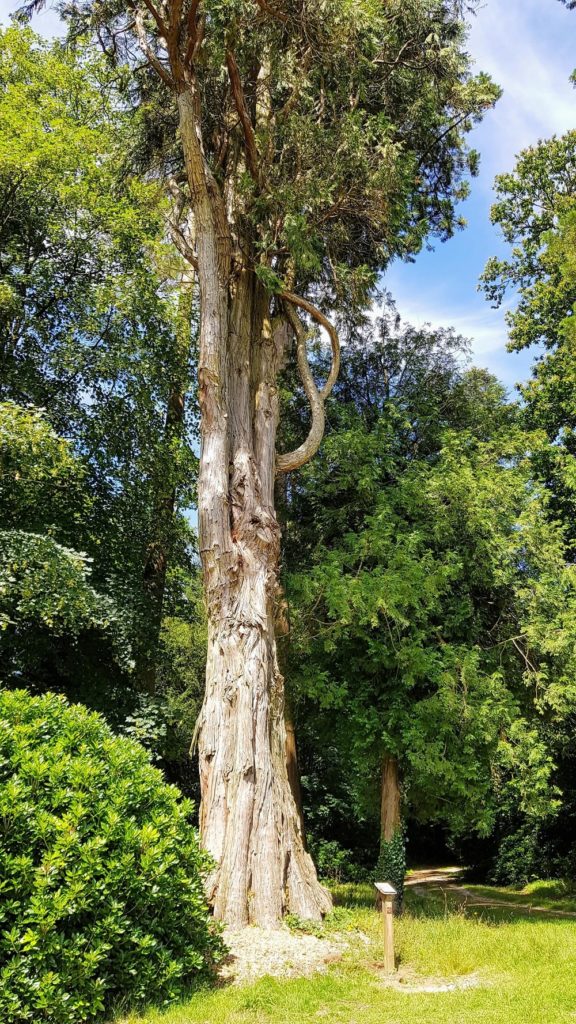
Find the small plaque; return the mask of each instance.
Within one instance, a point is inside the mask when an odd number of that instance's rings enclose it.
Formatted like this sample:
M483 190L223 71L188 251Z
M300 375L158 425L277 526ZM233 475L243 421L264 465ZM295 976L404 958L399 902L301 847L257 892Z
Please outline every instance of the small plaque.
M386 897L393 897L397 895L397 891L390 883L384 882L375 882L375 887L381 896Z

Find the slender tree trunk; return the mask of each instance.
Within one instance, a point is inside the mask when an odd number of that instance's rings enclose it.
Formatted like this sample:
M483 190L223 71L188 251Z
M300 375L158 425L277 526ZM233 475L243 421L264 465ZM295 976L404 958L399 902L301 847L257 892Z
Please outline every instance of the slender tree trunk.
M391 883L396 889L398 894L396 902L397 910L402 909L405 869L405 843L402 822L402 796L400 782L398 761L395 757L386 755L383 760L381 783L381 828L380 853L377 868L378 880Z
M387 756L383 760L381 792L381 836L387 842L391 842L401 826L401 794L399 778L398 762L396 758Z

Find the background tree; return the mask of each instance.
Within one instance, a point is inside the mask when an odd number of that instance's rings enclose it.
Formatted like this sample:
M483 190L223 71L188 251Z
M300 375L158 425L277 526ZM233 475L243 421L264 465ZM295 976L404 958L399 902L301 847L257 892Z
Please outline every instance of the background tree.
M515 292L515 305L507 314L512 349L540 346L530 380L519 389L525 401L527 427L545 430L554 445L539 455L538 470L547 481L554 507L566 525L570 542L574 545L573 528L575 507L574 470L576 415L574 384L576 369L573 329L571 323L576 301L576 284L571 247L574 235L576 180L576 131L540 143L522 152L513 172L496 178L497 201L492 210L492 220L500 227L511 251L508 257L489 261L481 278L486 296L497 306L511 290Z
M322 453L286 496L288 589L292 630L290 654L296 716L303 743L304 792L313 809L321 855L338 853L324 846L339 834L352 840L352 821L372 819L380 807L382 840L378 870L401 886L404 869L402 832L407 820L442 823L453 836L490 835L512 804L525 823L552 819L559 806L554 762L559 748L550 734L569 731L573 692L568 666L572 665L570 611L559 621L553 607L573 607L574 573L565 565L563 531L550 519L546 490L534 480L528 451L546 445L542 435L524 433L517 408L507 403L502 387L486 372L462 369L465 343L450 332L402 330L390 307L373 339L352 344ZM318 816L331 800L334 809L324 827ZM360 843L373 850L369 830L362 829ZM320 793L309 791L319 777Z
M189 390L195 363L195 296L187 267L168 241L171 205L153 177L137 172L141 129L125 98L124 75L105 66L97 52L45 44L27 29L13 28L0 35L0 192L2 203L0 282L2 315L0 391L4 399L0 525L5 532L4 613L11 620L2 634L3 683L60 691L104 713L115 730L137 737L189 795L197 795L197 778L189 752L190 720L197 715L202 700L205 644L204 610L198 595L197 546L189 511L195 493L195 404ZM51 460L40 484L30 466L45 466L43 431L68 453L74 473Z
M194 497L194 403L185 404L194 362L193 290L186 265L167 242L169 208L157 184L137 176L130 165L131 141L140 131L122 96L123 79L95 55L42 44L29 30L9 29L0 37L0 193L4 214L1 227L0 296L0 395L13 401L45 408L53 427L70 441L83 464L83 489L90 499L73 517L59 516L56 539L92 556L94 584L121 608L129 631L135 666L132 676L141 690L154 692L157 658L162 658L161 625L167 577L176 585L175 567L192 565L195 542L185 514ZM61 672L53 665L46 682L56 686ZM107 682L96 672L95 692ZM40 497L36 509L44 516Z

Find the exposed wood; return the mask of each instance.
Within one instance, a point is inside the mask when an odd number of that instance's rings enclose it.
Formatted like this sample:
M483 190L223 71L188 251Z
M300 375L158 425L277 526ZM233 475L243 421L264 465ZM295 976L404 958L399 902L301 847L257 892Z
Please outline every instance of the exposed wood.
M381 835L386 842L391 842L394 838L401 826L401 794L398 763L397 759L387 755L383 760L381 794Z
M233 99L243 130L245 143L246 163L249 171L254 181L259 182L260 176L259 158L253 124L247 108L237 63L232 50L228 49L226 53L226 61Z
M280 533L274 507L275 449L278 414L278 375L289 339L283 325L274 329L269 318L271 300L235 240L235 226L229 222L225 191L217 181L204 155L200 99L189 49L197 50L195 5L184 60L171 35L169 49L193 222L200 302L199 361L198 374L201 423L201 452L198 485L199 534L208 621L208 646L205 695L196 730L201 782L200 830L203 842L216 864L207 886L215 917L236 928L252 922L276 928L287 911L316 921L331 908L331 898L319 883L312 860L306 851L300 817L290 784L286 758L287 739L284 712L284 681L278 665L274 620L277 593ZM229 55L228 66L236 105L243 122L247 157L257 170L251 128L233 55Z

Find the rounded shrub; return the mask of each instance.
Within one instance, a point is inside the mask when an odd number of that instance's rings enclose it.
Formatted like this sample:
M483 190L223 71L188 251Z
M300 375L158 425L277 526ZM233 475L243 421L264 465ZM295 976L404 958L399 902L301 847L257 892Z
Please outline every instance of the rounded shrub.
M112 1005L170 1001L207 973L221 954L222 942L211 926L204 896L202 876L209 865L191 822L193 806L151 766L143 749L131 740L114 736L101 717L52 694L35 698L23 691L0 691L0 1021L4 1024L79 1024L104 1017Z

